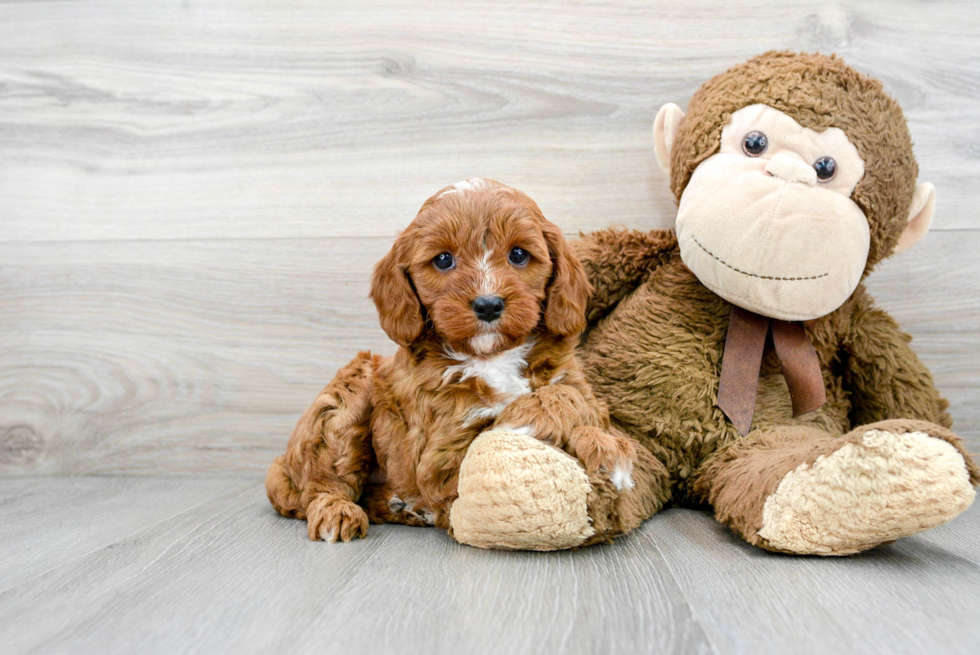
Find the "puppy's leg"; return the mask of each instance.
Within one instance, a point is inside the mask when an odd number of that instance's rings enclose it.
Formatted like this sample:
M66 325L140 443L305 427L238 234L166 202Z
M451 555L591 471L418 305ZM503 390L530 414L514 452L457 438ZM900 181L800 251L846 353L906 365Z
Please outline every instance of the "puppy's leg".
M567 384L556 384L540 387L531 393L518 397L506 406L494 423L494 427L519 429L528 428L533 436L563 448L574 428L585 425L603 427L608 426L608 416L596 411L596 404L590 401L579 389Z
M616 436L593 426L579 426L572 430L565 450L581 461L589 473L601 472L607 475L617 490L631 490L634 485L632 475L637 453L633 442L621 436Z
M623 436L610 434L608 415L604 408L589 392L584 393L570 384L557 384L543 387L512 402L497 419L495 426L526 431L529 435L562 449L578 459L590 473L603 471L618 489L630 489L633 483L631 476L636 454L633 442Z
M442 529L450 530L450 509L458 494L459 470L470 444L476 436L471 428L457 424L455 418L450 416L438 416L428 427L428 437L416 469L417 483L421 496L422 505L432 514L434 525Z
M400 498L388 485L384 484L370 484L365 487L359 503L366 510L370 523L396 523L418 527L431 526L435 523L435 515L420 506L420 501L408 498L404 499Z
M366 535L369 518L357 502L374 461L370 435L371 397L373 373L380 357L360 352L348 365L341 369L299 421L292 434L285 454L273 463L266 480L267 493L274 507L283 515L307 519L310 540L348 541Z

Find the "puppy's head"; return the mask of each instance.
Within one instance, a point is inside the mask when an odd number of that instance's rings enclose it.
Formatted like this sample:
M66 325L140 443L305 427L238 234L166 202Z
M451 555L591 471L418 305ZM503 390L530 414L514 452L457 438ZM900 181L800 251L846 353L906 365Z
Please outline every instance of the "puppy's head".
M537 205L522 192L490 180L471 179L445 188L427 200L417 216L374 270L371 294L379 313L382 327L394 341L406 347L430 332L458 353L486 356L520 345L539 327L558 335L576 335L585 328L584 310L591 289L581 263L574 257L558 227L545 219Z

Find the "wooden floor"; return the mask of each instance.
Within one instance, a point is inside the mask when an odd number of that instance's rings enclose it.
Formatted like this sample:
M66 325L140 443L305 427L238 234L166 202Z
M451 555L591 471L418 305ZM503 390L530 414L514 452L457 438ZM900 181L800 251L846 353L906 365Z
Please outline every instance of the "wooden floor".
M361 349L393 352L367 296L370 269L433 191L470 176L495 178L526 191L568 235L617 223L643 229L670 227L677 208L652 153L651 125L660 105L686 102L702 81L769 48L833 52L880 80L905 108L923 180L936 184L938 200L933 229L916 248L881 265L868 280L873 296L905 326L950 404L956 431L980 451L980 2L902 0L653 0L638 2L315 0L0 0L0 653L88 653L264 652L422 653L951 653L980 651L980 509L940 529L843 561L782 557L747 548L704 514L670 509L612 546L555 554L484 552L459 546L435 530L375 526L364 542L344 546L307 542L303 523L278 518L263 497L261 478L300 414L339 367Z
M81 653L494 653L519 654L674 653L976 653L980 634L980 506L945 526L860 556L833 560L771 555L745 545L704 513L672 508L653 518L634 534L607 546L551 554L484 551L459 545L438 529L372 525L367 539L344 545L307 541L304 522L278 517L266 502L260 478L86 477L0 479L0 652Z

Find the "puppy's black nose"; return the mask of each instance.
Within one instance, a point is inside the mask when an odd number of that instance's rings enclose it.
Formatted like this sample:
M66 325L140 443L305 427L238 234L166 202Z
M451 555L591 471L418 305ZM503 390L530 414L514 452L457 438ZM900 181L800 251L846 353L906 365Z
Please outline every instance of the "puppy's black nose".
M482 321L487 322L491 322L500 317L505 305L503 299L497 296L480 296L473 301L472 306L478 318Z

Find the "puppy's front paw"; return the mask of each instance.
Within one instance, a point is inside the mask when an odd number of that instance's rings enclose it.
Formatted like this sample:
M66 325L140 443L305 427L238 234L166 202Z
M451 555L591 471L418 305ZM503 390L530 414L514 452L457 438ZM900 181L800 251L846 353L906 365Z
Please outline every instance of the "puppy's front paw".
M339 541L348 542L355 538L362 538L366 536L369 522L366 512L357 504L345 499L330 495L324 494L312 501L307 509L308 533L311 540L323 540L331 542Z
M389 511L394 519L390 522L396 522L414 526L431 526L435 525L436 519L436 515L428 509L422 506L418 500L408 499L404 500L393 494L388 501L388 507Z
M586 400L579 391L566 385L554 385L540 388L532 393L521 396L509 403L498 417L494 427L500 428L526 430L529 435L558 447L564 449L571 431L578 425L596 425L597 417L593 405Z
M615 487L620 491L633 489L634 485L632 478L633 467L637 457L635 447L631 441L625 438L612 435L598 428L589 426L579 426L573 431L570 443L576 456L589 472L601 471L606 473Z

